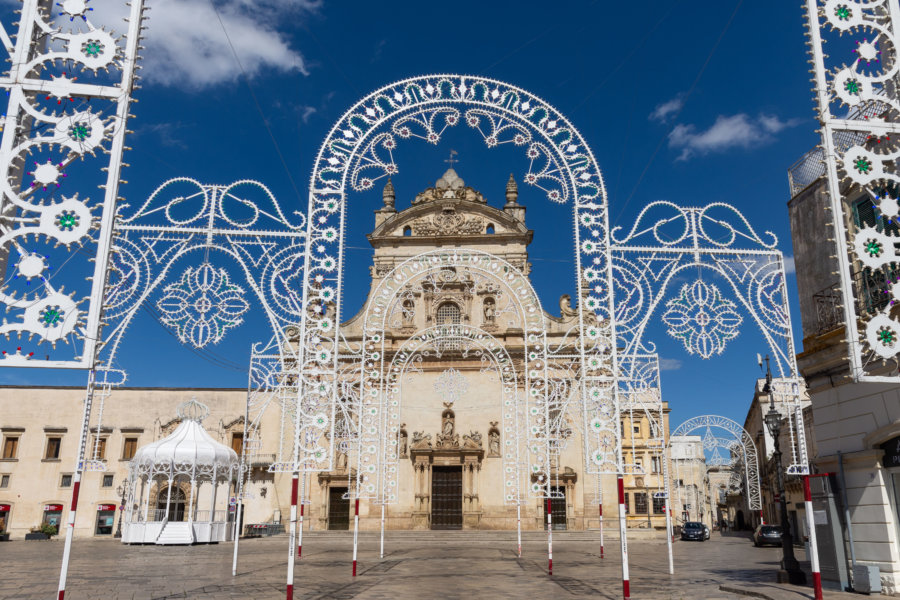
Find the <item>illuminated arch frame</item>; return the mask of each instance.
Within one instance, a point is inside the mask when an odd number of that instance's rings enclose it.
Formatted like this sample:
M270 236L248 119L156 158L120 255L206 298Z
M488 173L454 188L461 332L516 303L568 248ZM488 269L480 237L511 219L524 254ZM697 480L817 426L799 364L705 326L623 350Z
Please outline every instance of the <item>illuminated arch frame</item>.
M528 92L500 81L475 76L435 75L410 78L384 87L363 98L339 119L327 136L317 156L311 177L303 293L304 314L301 321L299 374L303 398L318 398L313 411L297 411L297 431L311 421L319 421L326 412L333 417L338 366L338 337L335 332L340 321L343 253L348 185L356 191L372 188L376 179L398 172L391 153L399 138L417 137L436 145L443 131L463 120L455 106L469 107L464 116L466 124L480 133L489 148L506 143L525 146L530 168L522 180L544 190L553 202L572 202L574 219L575 265L579 290L587 297L579 305L579 345L582 376L585 463L587 472L616 473L622 472L615 379L617 360L613 315L607 198L600 170L582 135L556 109ZM334 449L319 446L295 451L294 468L312 459L324 470L332 468ZM332 317L324 307L333 301L335 309ZM597 316L595 324L585 318L590 312ZM391 124L391 132L380 131Z

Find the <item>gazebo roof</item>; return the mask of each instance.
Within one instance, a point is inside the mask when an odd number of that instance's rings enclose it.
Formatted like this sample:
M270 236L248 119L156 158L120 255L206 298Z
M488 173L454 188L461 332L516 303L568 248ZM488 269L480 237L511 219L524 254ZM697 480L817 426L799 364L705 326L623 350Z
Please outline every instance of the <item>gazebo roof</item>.
M221 473L239 467L239 459L235 451L213 439L201 425L201 421L208 415L209 411L207 407L194 399L178 406L177 416L183 420L171 435L141 447L135 454L132 460L133 465L160 471L172 465L176 466L176 470L182 471L191 465L209 473L214 467Z

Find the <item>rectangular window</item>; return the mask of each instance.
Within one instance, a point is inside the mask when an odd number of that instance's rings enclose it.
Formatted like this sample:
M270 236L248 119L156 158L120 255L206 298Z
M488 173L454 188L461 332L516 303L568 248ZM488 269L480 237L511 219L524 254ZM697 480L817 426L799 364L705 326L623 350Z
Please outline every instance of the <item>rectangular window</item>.
M651 457L651 473L657 474L661 472L660 465L660 457Z
M113 480L114 476L111 474L104 474L102 480L102 487L107 488L109 488L113 486Z
M73 478L72 474L62 474L60 480L60 488L66 488L71 487L72 483L72 478Z
M657 514L665 514L665 506L666 500L663 498L653 497L653 512Z
M8 436L4 438L3 453L3 459L16 459L19 439L18 436Z
M106 460L106 451L107 437L100 437L99 439L95 437L95 445L91 449L91 455L92 459L101 460ZM94 456L94 451L96 448L96 456Z
M44 458L48 460L55 460L59 459L61 442L61 437L47 437L47 444Z
M641 431L640 424L634 424L632 428L634 434L639 435L640 435Z
M137 446L138 438L134 437L130 437L124 439L122 459L125 460L131 460L134 456L136 452Z
M5 474L1 476L0 477L0 488L7 488L9 487L10 475L6 474Z
M647 494L642 492L637 492L634 494L635 498L635 514L647 514L648 507L647 500Z
M243 433L232 433L231 448L240 456L242 452L243 440Z
M630 513L630 507L629 498L630 494L626 493L624 495L624 501L625 513L628 514Z

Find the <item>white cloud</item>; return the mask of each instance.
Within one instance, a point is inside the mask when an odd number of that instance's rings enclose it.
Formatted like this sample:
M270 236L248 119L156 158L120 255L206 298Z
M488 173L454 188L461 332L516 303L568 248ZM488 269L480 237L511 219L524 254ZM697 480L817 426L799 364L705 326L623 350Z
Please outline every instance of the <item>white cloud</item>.
M194 90L238 80L242 72L235 59L235 53L250 78L265 69L306 73L306 62L283 32L287 23L295 27L296 21L320 9L321 0L216 0L215 11L208 0L154 0L146 14L143 58L141 75L145 81L166 86L177 86ZM111 0L97 0L91 4L95 9L89 17L93 23L121 33L126 27L121 21L121 13Z
M683 95L679 94L679 95L667 101L656 106L653 112L647 117L651 120L663 121L664 123L668 118L668 117L680 111L684 104L684 100Z
M680 359L659 358L659 367L661 371L669 371L678 370L682 367L683 363Z
M704 131L698 131L695 125L678 124L669 135L669 147L682 150L677 160L685 160L695 155L701 155L729 150L735 148L749 148L765 144L774 140L774 135L787 128L800 124L799 118L783 121L776 116L762 115L754 119L745 113L740 113L732 116L719 115L713 125Z
M793 256L783 256L784 269L786 274L790 274L795 273L795 260Z

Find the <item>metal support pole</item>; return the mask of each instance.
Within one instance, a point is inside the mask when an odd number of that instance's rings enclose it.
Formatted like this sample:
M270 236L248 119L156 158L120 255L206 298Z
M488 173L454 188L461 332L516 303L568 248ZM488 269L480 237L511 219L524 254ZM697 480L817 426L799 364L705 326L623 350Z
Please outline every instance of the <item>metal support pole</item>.
M604 543L603 520L603 510L602 499L598 502L599 514L600 541L600 558L603 559L604 557Z
M516 506L517 510L517 549L518 557L521 558L522 554L522 548L521 525L521 505L518 501Z
M293 600L294 576L294 550L296 537L297 515L297 506L299 475L298 471L294 471L292 475L291 501L289 531L289 543L288 564L286 594L286 600Z
M671 518L671 509L668 498L667 496L665 505L666 527L667 548L669 575L674 574L673 555L673 541L674 535Z
M357 573L357 561L358 539L359 509L359 500L358 496L355 500L354 519L354 527L353 550L352 577L356 577Z
M385 519L385 506L386 505L382 504L381 511L381 525L380 548L380 558L383 559L384 557L384 541Z
M234 545L232 571L232 575L236 576L237 572L238 554L240 531L240 525L242 513L243 502L239 502L235 512L235 524L233 529ZM214 501L211 511L214 518L215 512L215 504Z
M552 522L551 499L548 495L546 502L547 528L548 538L548 574L552 576Z
M809 474L803 476L804 494L805 508L808 530L809 528L809 550L815 600L823 600L823 596L820 570L817 547L817 542L814 519L809 478Z
M630 588L629 573L628 556L626 534L626 521L625 502L624 479L622 474L617 474L617 486L618 490L620 539L622 566L623 600L630 600Z

